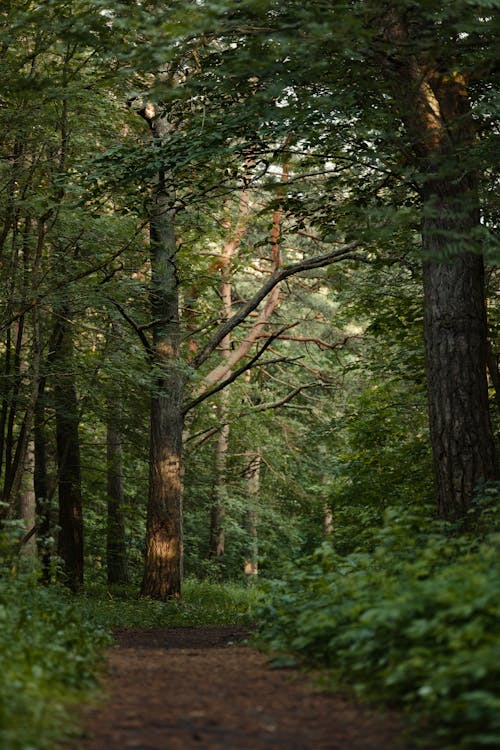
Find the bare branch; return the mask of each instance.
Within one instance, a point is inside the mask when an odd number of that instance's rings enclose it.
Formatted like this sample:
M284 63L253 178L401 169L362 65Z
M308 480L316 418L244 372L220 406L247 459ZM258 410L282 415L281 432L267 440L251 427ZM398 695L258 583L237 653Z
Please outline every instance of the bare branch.
M214 435L218 433L223 427L230 423L230 420L221 422L216 426L203 431L199 432L194 435L189 437L185 442L194 441L192 448L194 450L198 448L202 445Z
M184 415L193 408L216 393L222 390L237 379L241 375L253 367L271 344L275 338L288 329L288 325L275 334L270 336L256 354L244 365L236 370L225 380L213 388L201 394L186 405L183 410ZM272 360L272 363L279 361L293 361L288 357L280 357L276 360ZM271 364L270 361L262 364ZM293 359L299 359L299 357Z
M35 534L37 530L37 525L35 524L29 531L25 533L19 541L19 549L30 541L30 540Z
M255 310L263 299L282 281L293 275L329 265L349 257L356 260L358 256L349 256L351 252L359 246L359 242L355 241L333 251L329 253L317 256L277 269L246 304L242 305L238 311L228 320L220 326L213 337L193 359L190 365L195 369L201 365L229 333L248 317L251 312Z
M283 398L277 401L269 403L262 404L255 407L254 411L262 411L280 408L288 403L292 400L303 391L310 388L325 385L319 381L315 381L299 386L292 391Z

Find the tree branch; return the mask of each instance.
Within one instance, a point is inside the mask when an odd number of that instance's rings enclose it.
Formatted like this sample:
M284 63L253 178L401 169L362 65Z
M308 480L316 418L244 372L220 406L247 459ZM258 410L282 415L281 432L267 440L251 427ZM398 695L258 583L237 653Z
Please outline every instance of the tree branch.
M325 385L319 381L315 381L299 386L292 391L280 400L273 402L262 404L257 406L252 410L258 412L267 410L276 409L287 404L303 391L310 388Z
M291 265L285 266L275 271L250 300L239 309L231 318L221 325L212 338L193 359L190 365L196 370L210 355L227 335L242 322L246 319L249 314L256 309L262 300L282 281L293 275L329 265L344 259L352 252L360 243L355 241L329 253L313 257Z
M143 328L136 323L126 312L122 306L114 299L110 298L110 300L115 307L125 320L132 328L138 336L146 351L148 358L152 358L152 346L150 342L144 332Z
M319 338L315 337L281 335L277 338L280 340L297 342L302 343L312 343L317 345L320 350L326 350L324 349L333 350L344 346L352 339L362 339L363 337L359 335L346 335L343 340L331 344ZM263 338L263 335L258 337Z
M220 430L224 426L237 422L244 417L249 415L257 411L259 412L272 409L276 409L287 404L303 391L309 388L326 385L320 381L315 381L297 387L283 398L281 400L269 403L261 404L251 409L241 412L231 419L218 424L216 426L206 429L187 438L186 443L194 441L192 450L196 450Z
M270 336L260 349L247 363L231 374L231 376L213 388L203 393L191 401L187 403L183 410L183 415L202 402L216 393L220 391L233 382L242 374L252 368L275 339L289 327L287 325L275 334ZM277 360L273 360L262 364L270 364L279 361L291 361L288 357L281 357Z
M0 332L6 329L13 323L18 320L24 315L38 305L45 299L59 291L59 290L79 281L101 270L105 270L109 263L115 260L131 246L146 224L142 223L133 236L127 243L118 250L110 255L106 260L81 272L70 278L55 284L54 286L33 299L28 303L22 309L0 325ZM106 283L106 278L101 283Z

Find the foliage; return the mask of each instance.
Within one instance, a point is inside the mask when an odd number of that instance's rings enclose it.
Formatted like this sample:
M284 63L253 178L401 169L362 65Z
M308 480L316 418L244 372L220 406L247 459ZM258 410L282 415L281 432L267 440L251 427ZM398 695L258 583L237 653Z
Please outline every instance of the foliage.
M67 730L67 709L96 686L95 677L100 665L100 651L110 641L106 631L87 616L65 590L59 587L40 587L32 574L14 575L4 572L0 578L0 745L3 750L45 750Z
M500 579L498 556L500 536L499 485L486 489L471 513L475 533L461 532L433 519L421 507L394 507L385 514L385 522L376 535L373 554L360 548L344 557L328 542L290 569L287 580L271 585L271 601L258 612L261 639L274 651L292 653L306 663L329 668L331 685L348 684L361 696L404 707L412 717L439 739L441 749L496 747L500 744L500 629L500 608L497 595ZM474 516L482 506L483 527L479 530Z

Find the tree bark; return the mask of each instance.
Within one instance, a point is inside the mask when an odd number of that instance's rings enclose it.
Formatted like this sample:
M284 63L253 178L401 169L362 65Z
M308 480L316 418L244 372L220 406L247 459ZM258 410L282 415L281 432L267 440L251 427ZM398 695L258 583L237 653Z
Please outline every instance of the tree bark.
M28 444L24 460L24 470L20 486L18 503L19 507L19 516L24 522L27 534L32 530L36 522L36 500L34 486L34 445L31 439ZM33 557L36 555L36 534L32 533L20 551L26 556Z
M422 231L424 290L424 330L430 427L438 512L442 518L457 519L465 516L478 485L497 476L495 447L489 412L486 368L487 356L487 334L483 260L476 239L480 226L477 171L461 163L461 155L471 153L476 139L466 79L463 73L446 71L430 58L421 59L407 50L418 48L399 14L394 10L386 15L384 33L393 46L389 68L394 75L395 97L412 144L416 164L422 177L423 209Z
M465 516L479 483L496 477L496 463L494 441L490 422L486 370L487 346L487 330L484 300L484 273L482 256L471 253L461 253L450 262L429 261L424 262L424 319L428 396L431 437L439 516L453 520ZM453 188L450 184L442 186L439 192L440 215L424 221L423 232L423 247L427 257L439 257L439 251L447 250L442 238L457 228L445 225L454 212L447 211L447 202L458 196L450 195ZM436 191L431 197L434 210Z
M55 377L54 396L56 419L56 443L58 470L59 523L58 554L63 562L64 581L71 590L77 592L83 585L84 566L83 547L83 525L81 491L80 447L78 430L79 420L77 394L73 370L73 344L69 310L67 306L63 306L58 312L58 317L54 339L55 351L53 359L55 368Z
M248 498L248 507L246 517L246 522L249 538L248 558L244 563L244 573L249 576L258 576L258 555L259 551L258 536L258 514L260 483L260 472L262 460L262 456L260 452L253 454L248 454L250 462L245 474Z
M182 398L186 379L179 366L179 297L176 258L177 251L174 224L174 191L165 172L159 171L152 193L150 215L151 268L151 290L150 295L153 326L152 356L155 379L151 401L150 444L150 466L145 563L141 594L157 599L180 598L183 569L182 474L182 443L183 423ZM154 138L160 142L169 133L169 126L165 117L156 112L148 121Z
M333 513L332 508L329 502L325 501L323 505L323 528L324 534L327 538L331 537L334 531L333 520Z
M209 557L219 561L223 558L225 550L225 527L224 529L227 461L230 428L228 419L229 403L229 392L226 388L219 395L219 400L217 406L217 415L220 428L217 433L215 453L215 478L210 518ZM223 320L228 320L232 314L232 287L231 278L233 257L244 234L249 207L249 199L248 192L244 191L241 196L238 216L232 237L226 243L219 258L221 277L220 293L223 307ZM231 354L231 335L229 332L222 340L220 346L223 363L222 367L230 369L229 361Z

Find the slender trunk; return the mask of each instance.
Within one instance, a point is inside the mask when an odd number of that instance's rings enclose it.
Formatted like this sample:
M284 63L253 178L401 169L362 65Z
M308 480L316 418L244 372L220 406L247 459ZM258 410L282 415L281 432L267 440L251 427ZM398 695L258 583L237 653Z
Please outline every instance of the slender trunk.
M18 503L19 509L19 516L23 521L28 535L36 524L36 500L34 486L34 443L30 440L27 447L24 462L24 470L20 486ZM36 536L33 532L22 547L21 552L25 555L31 557L35 556L36 552Z
M332 509L329 502L325 501L323 508L323 528L325 537L330 537L333 533L334 529L333 524L333 514Z
M248 557L244 564L244 571L247 576L258 576L258 515L260 484L260 472L262 460L262 454L259 452L250 456L250 462L246 472L246 484L248 499L248 506L246 518L246 523L249 536L249 542Z
M59 524L58 553L63 562L65 582L72 591L78 591L83 585L83 526L81 492L80 450L78 429L79 421L77 393L73 371L73 346L71 326L69 322L69 309L65 307L59 311L59 317L56 325L54 362L56 382L54 388L54 397L56 417L56 443L58 470Z
M10 400L11 364L11 327L9 326L6 332L6 337L4 345L4 353L5 360L2 380L1 378L2 406L0 413L0 476L5 473L5 462L4 458L6 439L6 430ZM0 515L4 515L3 511Z
M221 560L225 552L225 505L227 474L227 463L229 439L229 424L227 423L229 390L225 389L221 392L218 405L218 419L221 425L217 435L215 459L215 480L214 484L210 520L209 556L214 559Z
M26 331L24 322L19 326L17 339L15 361L15 378L14 393L11 400L9 424L7 432L6 465L3 493L4 500L10 503L12 509L18 501L26 470L25 468L32 436L33 423L39 392L40 370L40 349L38 312L34 311L32 331L33 345L30 352L26 352ZM28 392L24 394L26 399L23 416L17 427L17 433L14 438L15 414L19 409L18 403L23 384L26 380L30 380L30 387Z
M150 466L145 563L141 594L157 599L180 598L183 568L182 481L182 437L183 429L182 398L186 379L179 367L179 298L176 259L176 241L174 227L174 192L165 172L159 172L152 194L150 215L151 267L151 303L153 339L152 350L155 379L151 401L150 444ZM167 118L157 114L149 122L153 137L160 141L169 133Z
M129 582L125 530L125 517L122 468L122 447L120 423L113 411L113 405L110 404L107 427L107 579L109 584L125 584Z
M21 317L15 326L15 339L16 339L12 371L9 375L12 379L12 388L8 408L8 417L6 423L5 450L5 476L3 488L3 502L15 503L15 495L12 490L16 473L23 470L22 466L16 458L16 446L15 427L18 414L22 381L21 366L21 357L23 346L24 322L24 316ZM22 437L21 432L17 438L17 446L22 447ZM17 457L23 459L24 455Z
M38 554L41 566L41 580L45 583L50 582L51 572L51 561L53 548L52 537L51 508L48 485L45 421L45 409L44 396L45 378L42 379L34 417L34 486L36 501L37 537Z
M217 416L221 426L217 434L215 461L215 478L211 510L210 523L209 556L214 559L221 560L225 552L225 527L224 529L227 462L230 429L228 424L229 401L229 392L226 388L220 393L217 407ZM223 307L223 319L228 320L232 314L232 299L231 268L232 258L238 246L244 231L245 224L241 222L241 217L246 215L248 211L248 195L245 193L241 200L239 216L234 232L234 236L227 242L220 257L221 281L220 290ZM221 351L223 362L228 363L231 352L231 335L227 334L221 342Z

